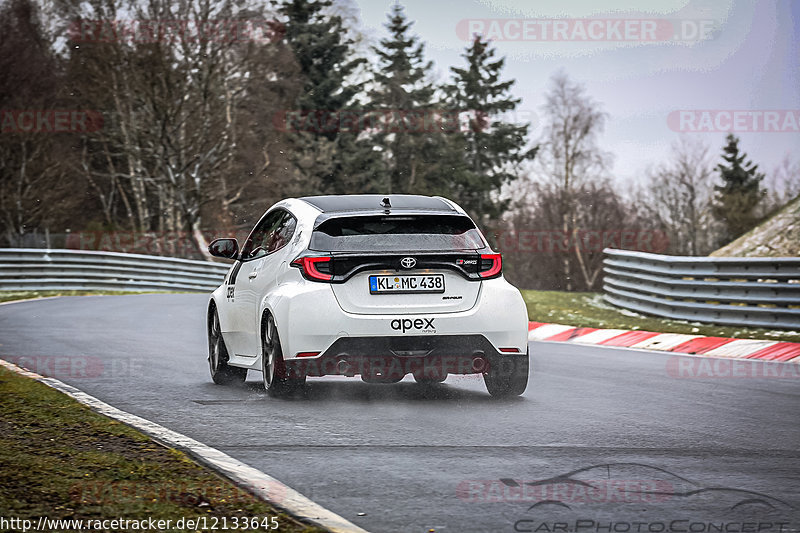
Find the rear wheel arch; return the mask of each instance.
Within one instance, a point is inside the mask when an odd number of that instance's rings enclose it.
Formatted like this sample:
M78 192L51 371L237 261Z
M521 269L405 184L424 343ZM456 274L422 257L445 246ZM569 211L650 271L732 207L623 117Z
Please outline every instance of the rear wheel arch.
M216 309L217 311L217 306L216 302L212 297L209 301L207 308L207 322L211 320L212 314Z
M219 309L215 300L212 298L209 302L207 308L206 319L206 323L207 331L211 331L212 326L212 322L214 318L214 314L216 313L220 324L220 329L222 329L222 319L219 315Z
M263 353L264 329L267 318L272 316L275 321L275 327L277 328L278 323L276 319L273 310L269 306L265 306L263 302L262 303L261 310L259 314L258 330L258 334L259 350L262 357Z

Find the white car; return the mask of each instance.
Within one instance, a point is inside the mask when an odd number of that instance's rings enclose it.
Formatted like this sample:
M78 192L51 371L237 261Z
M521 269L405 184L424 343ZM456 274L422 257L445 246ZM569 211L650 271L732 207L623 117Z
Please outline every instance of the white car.
M213 381L221 385L245 381L247 370L261 370L266 391L279 396L304 385L307 376L358 375L366 382L395 383L410 373L419 384L442 383L449 374L482 374L488 391L493 396L522 395L527 385L529 369L527 311L520 292L502 277L502 256L492 251L472 220L453 202L443 198L411 195L347 195L308 197L279 201L264 214L240 249L236 239L217 239L208 246L211 255L236 260L219 288L210 296L207 318L210 368Z

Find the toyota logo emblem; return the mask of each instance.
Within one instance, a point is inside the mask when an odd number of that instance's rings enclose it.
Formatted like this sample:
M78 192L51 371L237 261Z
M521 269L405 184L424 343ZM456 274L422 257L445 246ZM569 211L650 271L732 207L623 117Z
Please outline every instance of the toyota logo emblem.
M416 264L416 260L414 258L410 257L406 257L401 259L400 263L403 268L409 269L413 268Z

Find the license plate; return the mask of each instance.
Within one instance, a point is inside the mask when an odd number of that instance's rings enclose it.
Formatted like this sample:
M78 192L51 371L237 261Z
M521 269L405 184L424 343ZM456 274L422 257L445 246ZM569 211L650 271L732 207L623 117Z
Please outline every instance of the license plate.
M442 293L445 291L444 274L430 274L428 275L375 275L369 277L370 294L376 294L399 293Z

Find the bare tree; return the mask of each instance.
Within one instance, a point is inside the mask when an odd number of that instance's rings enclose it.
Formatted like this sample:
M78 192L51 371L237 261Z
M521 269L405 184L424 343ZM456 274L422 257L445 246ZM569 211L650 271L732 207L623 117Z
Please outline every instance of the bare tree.
M12 246L20 246L24 244L26 235L40 228L48 228L58 221L64 222L65 214L78 207L79 197L75 186L67 180L60 156L69 156L57 140L44 134L31 133L26 135L13 135L14 139L8 139L9 135L4 134L4 139L0 146L0 226L4 229L2 239Z
M764 201L762 201L762 216L766 216L775 212L788 203L800 196L800 160L794 162L788 153L787 153L778 165L776 165L772 171L768 173L764 181L764 185L767 191Z
M596 102L588 96L583 85L572 80L562 71L553 76L544 108L544 134L540 141L539 162L539 173L542 178L556 187L560 220L559 224L564 235L575 235L579 230L580 211L585 207L578 200L577 193L585 184L595 182L605 176L611 156L599 148L598 139L604 128L607 116ZM576 260L585 285L593 287L595 279L581 247L575 247L572 255L564 254L562 260L562 271L568 291L573 289L571 261Z
M40 124L40 118L49 123L59 105L58 90L62 77L62 65L50 48L41 25L39 12L35 4L28 0L14 0L0 6L0 86L0 120L2 127L0 138L0 228L2 240L13 246L22 244L26 237L37 229L47 229L57 222L64 222L83 192L80 185L68 181L62 164L70 155L70 135L66 132L55 132Z
M672 152L669 160L650 170L641 195L643 209L670 237L669 252L681 255L706 255L715 249L718 243L719 229L713 218L710 207L713 191L714 165L708 145L687 136L683 136L672 145Z
M237 171L237 145L239 112L253 78L259 75L251 58L259 52L258 47L270 47L264 11L248 9L244 0L211 2L204 0L107 2L94 0L89 4L82 4L72 16L104 21L111 27L122 13L124 25L135 20L156 22L155 37L127 39L121 31L112 42L91 42L71 53L71 75L77 97L106 111L107 123L102 130L86 136L84 154L78 166L96 192L109 225L124 219L133 231L170 233L185 232L192 235L201 254L206 248L201 229L205 212L230 219L230 205L240 198L250 176ZM184 25L177 30L167 28L171 20Z
M569 232L559 229L563 220L564 190L553 183L543 183L526 180L524 199L505 221L506 225L497 236L497 246L503 251L509 279L519 286L528 288L589 291L598 289L602 272L603 249L607 247L637 249L644 251L660 251L656 235L630 202L616 191L608 180L598 180L576 187L570 194L569 202L580 206L574 210L574 221ZM565 263L569 271L564 272Z

